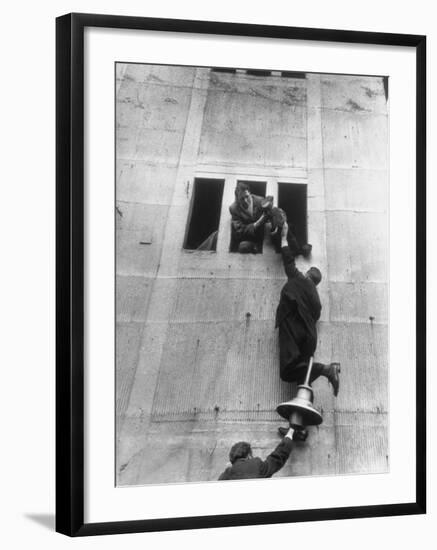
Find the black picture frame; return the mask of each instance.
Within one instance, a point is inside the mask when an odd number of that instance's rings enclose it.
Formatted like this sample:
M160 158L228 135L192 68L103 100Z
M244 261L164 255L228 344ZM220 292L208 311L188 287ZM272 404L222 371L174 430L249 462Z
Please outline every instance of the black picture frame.
M426 373L426 207L426 36L291 27L87 14L68 14L56 19L56 196L56 276L56 343L56 531L71 536L78 536L265 524L417 514L426 513ZM416 53L416 291L416 490L416 501L394 504L305 510L154 519L100 523L84 523L84 31L85 27L97 27L256 37L397 46L414 48Z

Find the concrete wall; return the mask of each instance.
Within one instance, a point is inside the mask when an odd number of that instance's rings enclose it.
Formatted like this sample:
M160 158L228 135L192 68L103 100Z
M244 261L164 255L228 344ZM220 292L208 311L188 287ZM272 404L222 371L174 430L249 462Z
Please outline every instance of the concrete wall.
M274 328L275 307L285 278L280 258L266 239L262 255L229 254L230 226L228 209L237 179L266 181L267 193L277 197L277 182L301 183L308 186L308 234L314 250L311 261L298 260L301 269L317 264L325 275L319 289L323 306L316 359L326 362L337 359L342 363L341 392L336 400L325 379L315 381L315 405L323 410L324 422L319 428L311 428L307 444L297 446L286 466L277 475L312 475L386 471L388 467L387 400L388 391L387 322L388 196L387 105L382 78L307 74L306 78L287 78L276 72L269 77L219 73L205 69L118 64L117 69L117 171L116 177L117 261L117 379L117 484L122 485L169 482L215 480L226 465L231 444L242 439L250 441L255 453L265 457L277 443L276 427L283 422L275 412L276 404L292 396L292 387L279 379L277 335ZM217 251L207 252L182 250L195 176L225 179Z

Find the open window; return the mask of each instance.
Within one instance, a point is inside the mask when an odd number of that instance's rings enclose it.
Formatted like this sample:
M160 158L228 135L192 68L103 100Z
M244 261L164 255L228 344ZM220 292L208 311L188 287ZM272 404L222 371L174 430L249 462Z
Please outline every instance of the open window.
M287 216L288 223L298 242L301 246L306 243L308 238L307 225L307 185L303 184L282 183L278 183L278 206L284 210Z
M194 185L189 216L184 245L184 249L193 250L204 250L215 251L216 249L224 185L224 180L201 178L194 179Z
M258 181L237 180L239 181L236 183L242 183L246 184L249 188L251 194L263 197L267 196L266 195L266 182Z
M238 180L236 184L241 184L243 183L247 185L251 194L260 197L266 197L266 182L260 181ZM254 242L257 253L262 253L263 248L264 228L262 225L250 241ZM241 240L245 240L238 236L232 226L231 231L231 238L229 250L231 252L242 252L239 248ZM244 223L252 223L245 218Z

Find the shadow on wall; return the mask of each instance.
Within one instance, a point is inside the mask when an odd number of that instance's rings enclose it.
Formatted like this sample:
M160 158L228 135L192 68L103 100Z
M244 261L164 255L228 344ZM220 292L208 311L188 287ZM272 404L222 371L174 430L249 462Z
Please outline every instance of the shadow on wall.
M52 531L56 530L55 529L55 515L53 514L25 514L24 518L31 520Z

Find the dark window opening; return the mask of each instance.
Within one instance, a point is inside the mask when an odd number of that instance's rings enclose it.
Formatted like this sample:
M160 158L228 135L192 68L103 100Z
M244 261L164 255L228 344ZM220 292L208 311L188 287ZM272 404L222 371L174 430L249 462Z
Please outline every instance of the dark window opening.
M195 178L191 206L185 241L184 248L190 250L204 250L215 251L216 249L221 209L224 185L224 180L209 179L203 178Z
M256 181L238 180L238 183L243 183L247 185L251 194L261 197L266 197L266 182ZM256 249L256 253L262 253L263 248L264 230L264 226L261 226L251 240L256 248L252 252ZM234 229L231 227L231 240L229 250L231 252L239 252L240 242L246 240L235 233ZM247 224L252 223L244 218L243 223Z
M258 181L254 181L238 180L238 183L242 183L246 184L249 188L251 194L263 197L267 196L266 195L266 182Z
M306 73L302 72L286 71L282 71L281 73L282 77L291 78L305 79L306 77Z
M295 236L300 246L307 244L307 186L303 184L278 183L278 206L284 210L287 216L288 224Z
M257 76L268 77L266 76L271 76L271 71L269 70L251 69L247 69L246 72L247 75Z
M211 69L213 72L226 73L236 73L236 69L232 68L224 67L215 67Z

